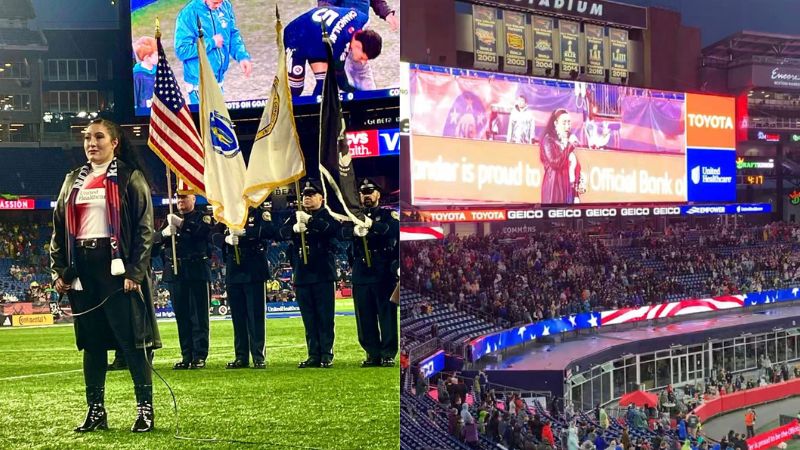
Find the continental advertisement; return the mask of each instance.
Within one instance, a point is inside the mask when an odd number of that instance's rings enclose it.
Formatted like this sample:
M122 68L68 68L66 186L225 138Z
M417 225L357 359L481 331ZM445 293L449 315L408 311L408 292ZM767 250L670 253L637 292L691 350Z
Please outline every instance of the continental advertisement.
M54 323L52 314L31 314L29 315L14 315L11 317L12 321L12 326L17 327L51 325Z
M554 67L553 35L554 19L548 17L536 16L532 16L533 42L533 51L534 55L533 68L535 73L544 74L548 70L552 70Z
M481 69L497 70L499 63L497 39L498 34L497 25L497 12L496 8L479 5L473 5L473 16L474 52L474 67Z
M526 38L526 17L524 13L509 11L504 11L505 39L504 71L518 73L527 73Z
M580 62L579 57L579 47L580 23L564 20L559 20L559 26L561 58L560 69L562 76L569 76L571 71L579 71Z
M420 205L531 204L579 204L706 201L735 201L735 167L733 98L651 90L595 83L563 81L450 69L413 65L410 72L412 195L414 203Z

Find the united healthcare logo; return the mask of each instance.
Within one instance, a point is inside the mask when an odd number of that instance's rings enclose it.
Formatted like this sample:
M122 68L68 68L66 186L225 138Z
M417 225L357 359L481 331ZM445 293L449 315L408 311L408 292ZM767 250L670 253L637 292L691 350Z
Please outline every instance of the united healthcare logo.
M733 176L722 176L722 167L716 167L702 166L698 165L691 169L691 174L690 176L692 183L696 185L701 183L706 184L727 184L732 182Z
M233 158L239 153L240 149L237 137L233 131L233 127L231 121L217 111L212 111L209 120L211 141L213 149L218 153L227 158Z

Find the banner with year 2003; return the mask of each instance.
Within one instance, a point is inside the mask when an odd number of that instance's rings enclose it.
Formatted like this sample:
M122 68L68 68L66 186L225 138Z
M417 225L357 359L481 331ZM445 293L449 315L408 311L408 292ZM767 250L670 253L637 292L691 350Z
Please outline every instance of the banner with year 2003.
M508 72L523 73L527 73L526 38L525 30L526 26L526 17L524 13L509 11L504 11L505 39L504 70Z

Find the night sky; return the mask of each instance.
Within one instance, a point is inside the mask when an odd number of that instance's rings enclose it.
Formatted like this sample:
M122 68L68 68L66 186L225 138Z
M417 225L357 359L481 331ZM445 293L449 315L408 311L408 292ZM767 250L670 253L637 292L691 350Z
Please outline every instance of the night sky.
M738 31L747 30L792 35L796 35L800 40L800 0L615 0L619 2L643 6L655 6L678 11L682 14L682 24L700 28L702 32L702 43L704 47L714 43Z

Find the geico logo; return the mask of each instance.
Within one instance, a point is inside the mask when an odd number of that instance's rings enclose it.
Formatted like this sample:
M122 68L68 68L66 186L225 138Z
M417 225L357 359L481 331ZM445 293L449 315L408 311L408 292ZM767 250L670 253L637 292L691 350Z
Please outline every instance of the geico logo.
M511 210L507 212L508 220L519 219L536 219L543 218L544 214L543 210Z
M658 208L653 208L653 214L656 215L679 215L680 213L680 208L676 207L662 207Z
M424 375L422 376L428 377L432 375L434 370L434 362L432 361L428 361L430 362L425 363L420 366L420 372Z
M733 129L733 120L728 116L723 116L699 114L688 114L690 126L702 128L725 129Z
M505 220L505 215L503 211L472 211L471 213L473 220Z
M578 218L582 216L582 210L570 209L568 210L548 210L548 218Z
M466 216L464 212L433 212L429 214L434 221L466 221Z
M586 209L586 217L614 217L618 215L616 209Z
M619 211L621 216L645 216L650 214L650 208L623 208Z

